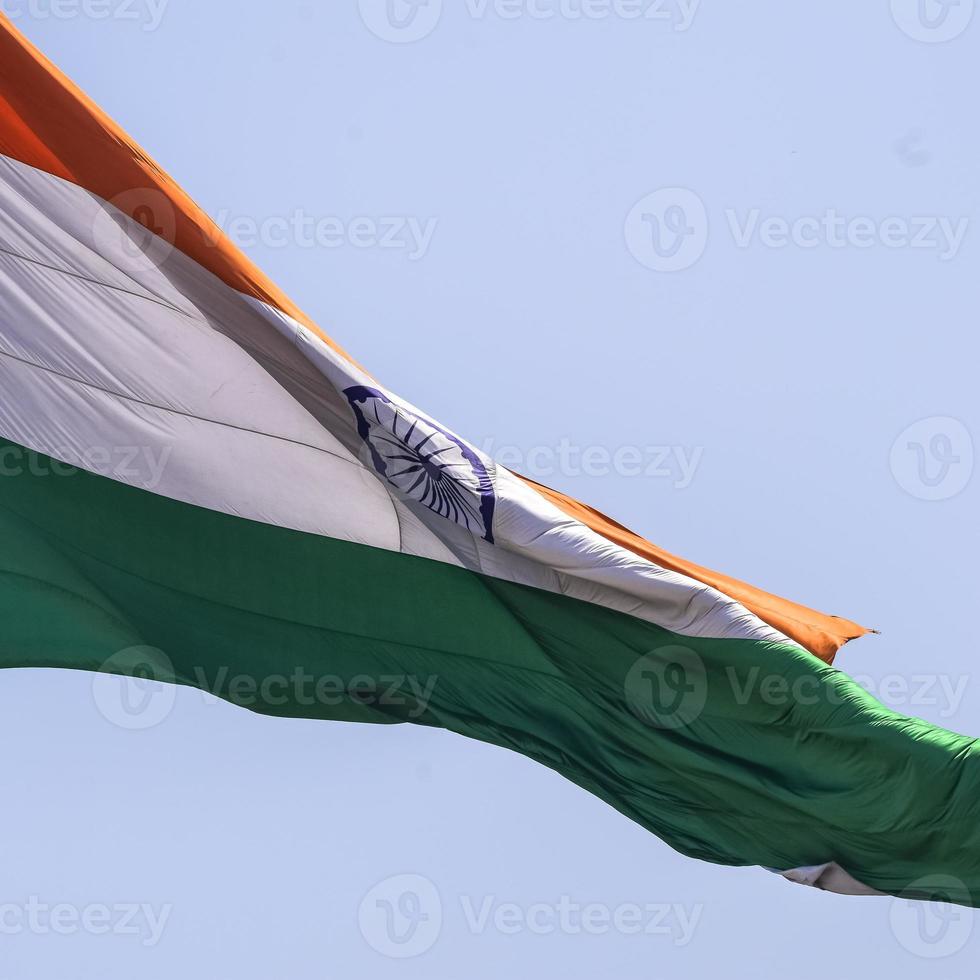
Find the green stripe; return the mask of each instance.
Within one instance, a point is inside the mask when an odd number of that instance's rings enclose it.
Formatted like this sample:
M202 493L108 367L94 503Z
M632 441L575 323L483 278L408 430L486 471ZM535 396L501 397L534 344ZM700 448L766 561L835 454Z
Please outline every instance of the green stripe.
M836 861L862 882L885 892L974 904L980 895L980 750L975 742L887 710L839 672L794 646L679 637L646 622L571 598L492 579L446 564L283 529L198 508L82 472L55 476L45 464L0 477L0 611L3 615L0 666L99 669L116 654L108 670L131 672L117 652L148 644L167 653L177 683L206 687L225 699L267 714L384 723L408 721L440 727L520 752L567 776L687 855L718 863L787 869ZM927 875L950 875L964 884L941 892L915 882ZM302 682L273 684L299 671Z

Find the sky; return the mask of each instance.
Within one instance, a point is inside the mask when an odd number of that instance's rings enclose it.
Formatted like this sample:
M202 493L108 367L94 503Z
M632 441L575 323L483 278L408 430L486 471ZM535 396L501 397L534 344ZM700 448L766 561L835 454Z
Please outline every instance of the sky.
M329 3L239 0L0 0L0 9L147 149L290 296L387 386L513 468L582 498L670 551L882 632L847 646L837 663L888 705L964 734L980 735L980 688L971 626L978 586L976 324L980 246L979 22L973 0L731 4L709 0L339 0ZM187 690L155 689L151 722L128 725L121 699L147 695L66 671L8 671L0 681L5 806L0 811L0 980L206 976L318 978L680 977L861 976L973 978L980 944L976 912L888 899L837 897L787 883L761 869L727 869L685 859L601 802L523 757L435 730L267 719Z

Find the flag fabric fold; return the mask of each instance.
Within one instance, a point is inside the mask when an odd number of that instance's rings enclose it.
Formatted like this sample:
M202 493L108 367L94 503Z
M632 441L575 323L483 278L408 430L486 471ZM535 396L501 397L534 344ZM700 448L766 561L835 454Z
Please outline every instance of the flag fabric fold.
M974 741L887 710L831 664L842 644L868 631L675 557L580 502L514 474L369 375L271 283L110 119L0 18L0 500L5 549L0 557L1 665L137 673L196 687L268 715L435 726L517 751L563 774L685 854L722 864L762 866L828 890L945 899L972 906L980 894L979 749Z

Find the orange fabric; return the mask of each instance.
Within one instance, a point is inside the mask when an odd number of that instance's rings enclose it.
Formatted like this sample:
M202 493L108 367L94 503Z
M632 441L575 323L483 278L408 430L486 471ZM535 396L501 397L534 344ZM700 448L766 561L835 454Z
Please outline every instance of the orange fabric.
M66 179L103 198L155 230L163 227L172 244L237 291L270 304L299 321L344 356L350 358L226 237L214 223L163 170L154 163L99 107L15 30L9 20L0 13L0 154ZM173 214L153 214L161 193L171 205Z
M33 161L31 165L69 181L73 181L73 176L39 139L17 114L0 91L0 152L9 157L20 159L24 162ZM3 68L0 64L0 78L3 78ZM0 28L4 27L0 20Z
M173 245L235 289L271 305L297 319L345 357L352 360L304 314L220 231L214 223L111 119L14 29L8 20L0 14L0 153L72 182L113 203L154 230L162 228ZM855 623L816 612L668 554L597 511L567 496L526 480L562 510L615 543L666 568L688 575L738 600L761 619L829 663L844 642L869 632ZM153 214L162 193L174 213Z
M521 478L567 514L585 524L605 538L662 567L685 575L712 587L738 601L766 623L797 642L825 662L832 663L839 649L849 640L866 634L871 631L849 620L820 613L788 600L780 598L727 576L702 567L668 553L594 509L560 493L526 478Z

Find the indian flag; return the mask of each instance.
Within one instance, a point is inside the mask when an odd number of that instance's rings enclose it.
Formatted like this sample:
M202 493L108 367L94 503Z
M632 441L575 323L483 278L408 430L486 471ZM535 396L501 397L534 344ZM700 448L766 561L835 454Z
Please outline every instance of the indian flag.
M844 893L885 893L977 905L980 898L980 749L974 741L889 711L831 664L843 643L867 631L847 619L826 615L674 556L587 506L511 472L368 373L292 303L121 129L0 17L0 611L0 665L136 673L208 691L269 715L434 726L520 752L569 778L686 855L719 864L763 866L800 882Z

